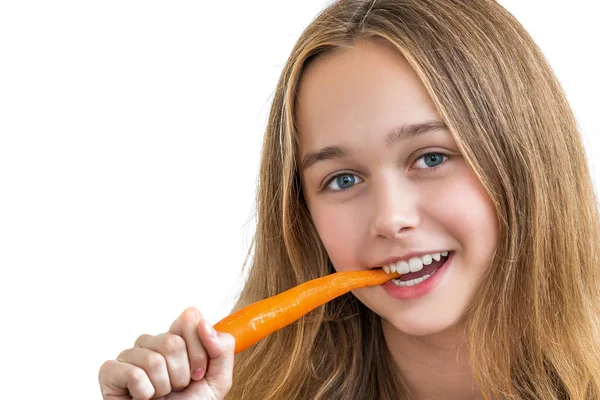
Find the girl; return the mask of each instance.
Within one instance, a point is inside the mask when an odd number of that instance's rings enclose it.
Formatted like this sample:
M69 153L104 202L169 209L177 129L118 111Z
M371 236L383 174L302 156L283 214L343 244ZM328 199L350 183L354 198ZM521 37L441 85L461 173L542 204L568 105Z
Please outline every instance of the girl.
M599 272L599 222L597 204L575 120L559 84L537 47L516 20L495 1L419 0L340 0L329 7L304 31L284 68L272 105L262 156L258 202L258 221L250 273L235 309L334 271L380 268L403 271L401 278L342 296L234 357L232 336L211 331L196 309L186 310L163 336L140 335L135 345L101 367L99 377L104 399L136 398L217 399L600 399Z

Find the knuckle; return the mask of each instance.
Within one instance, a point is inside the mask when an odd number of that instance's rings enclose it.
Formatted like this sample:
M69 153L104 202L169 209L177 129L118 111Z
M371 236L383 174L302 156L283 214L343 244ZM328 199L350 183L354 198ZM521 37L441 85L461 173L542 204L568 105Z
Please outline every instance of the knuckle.
M166 334L163 340L161 346L161 350L166 354L171 355L186 350L186 345L185 340L180 336L173 334Z
M136 339L134 343L134 347L141 347L141 343L146 342L150 335L146 334L142 334Z
M114 360L107 360L100 366L98 374L98 378L100 382L103 382L104 378L109 372L111 370L114 363Z
M150 352L144 356L144 364L147 369L148 367L148 370L153 371L157 370L161 368L165 365L165 361L164 357L160 354L155 352Z
M134 368L129 368L125 373L125 378L129 385L138 387L142 384L145 383L147 376L145 372L141 369L136 367L132 367Z
M193 307L188 307L190 308L185 309L181 316L182 322L184 323L197 324L202 318L202 316L198 309L197 309Z
M132 349L126 349L122 351L118 354L118 355L116 359L119 361L124 361L128 356L130 354Z

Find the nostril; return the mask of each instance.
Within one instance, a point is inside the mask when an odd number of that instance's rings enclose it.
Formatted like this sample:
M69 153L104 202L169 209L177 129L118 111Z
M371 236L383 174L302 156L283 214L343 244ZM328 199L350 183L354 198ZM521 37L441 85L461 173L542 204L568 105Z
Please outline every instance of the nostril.
M374 237L389 238L394 238L405 235L411 231L415 227L403 224L397 223L379 223L374 225L371 231Z
M388 210L388 212L382 212L374 218L371 228L371 234L375 237L395 238L406 234L419 225L419 218L416 212L407 212L401 213L396 210Z

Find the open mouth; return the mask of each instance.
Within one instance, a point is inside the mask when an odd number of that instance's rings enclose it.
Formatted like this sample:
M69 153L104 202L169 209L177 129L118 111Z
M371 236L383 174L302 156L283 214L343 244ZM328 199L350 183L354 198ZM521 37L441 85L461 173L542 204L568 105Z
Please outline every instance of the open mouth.
M428 279L433 275L445 264L452 252L450 251L445 251L438 253L434 253L418 257L414 257L408 260L398 261L381 267L388 273L398 272L402 275L400 277L392 280L393 283L398 286L414 286Z

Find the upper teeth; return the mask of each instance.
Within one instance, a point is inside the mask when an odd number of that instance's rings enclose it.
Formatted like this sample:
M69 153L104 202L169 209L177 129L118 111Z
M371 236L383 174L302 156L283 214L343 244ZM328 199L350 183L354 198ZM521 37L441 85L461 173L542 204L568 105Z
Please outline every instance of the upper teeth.
M442 251L444 252L424 255L423 256L410 258L408 261L404 261L404 260L389 264L382 267L386 273L390 273L397 272L401 274L405 274L411 272L416 272L420 271L423 267L423 265L427 265L431 264L434 260L439 261L443 255L444 258L448 255L448 251Z

